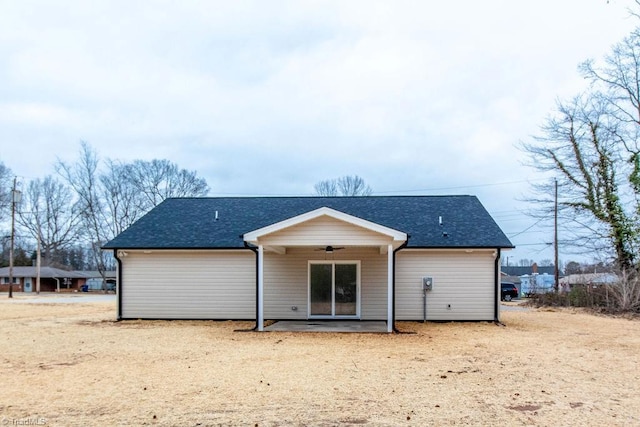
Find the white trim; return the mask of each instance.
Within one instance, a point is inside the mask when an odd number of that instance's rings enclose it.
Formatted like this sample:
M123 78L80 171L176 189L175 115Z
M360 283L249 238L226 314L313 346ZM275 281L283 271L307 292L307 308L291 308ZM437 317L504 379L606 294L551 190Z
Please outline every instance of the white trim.
M387 314L387 332L393 332L393 271L394 267L393 262L393 249L392 245L388 245L388 265L387 272L388 288L387 297L388 301Z
M308 260L307 276L308 280L307 287L307 319L350 319L355 320L360 319L361 315L361 260ZM335 312L335 265L339 264L350 265L356 264L356 315L315 315L311 314L311 265L315 265L332 265L332 288L331 292L332 296L332 312Z
M268 246L264 248L267 249L265 250L271 251L280 255L285 255L286 253L286 248L281 246Z
M457 248L447 247L437 248L409 247L405 247L401 250L404 252L433 252L442 253L446 252L465 253L470 254L467 251L471 250L474 253L486 253L495 259L496 253L496 248L493 247L489 248L475 248L461 247Z
M115 276L116 284L116 291L117 297L116 295L117 300L116 305L116 315L118 320L122 318L122 310L123 300L121 288L121 280L122 274L121 270L122 260L118 260L121 262L116 262L116 278ZM40 287L41 283L40 282L41 278L37 278L38 281L37 286L38 287L37 292L40 293Z
M264 249L262 245L258 245L258 270L257 274L258 276L257 315L258 331L264 331Z
M322 207L317 209L253 231L244 234L244 241L252 244L257 245L260 238L271 233L291 227L322 216L326 216L388 236L396 242L404 243L408 237L406 233L366 220L326 207Z

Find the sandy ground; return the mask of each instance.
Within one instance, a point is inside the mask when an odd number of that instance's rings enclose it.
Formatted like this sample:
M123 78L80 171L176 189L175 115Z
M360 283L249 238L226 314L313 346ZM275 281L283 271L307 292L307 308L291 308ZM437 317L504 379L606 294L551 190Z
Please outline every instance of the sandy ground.
M23 304L0 297L0 425L45 425L49 426L102 425L208 426L212 425L299 426L368 425L372 426L509 425L565 425L618 426L640 425L640 321L596 316L576 311L504 311L505 328L489 323L398 323L403 334L261 333L236 331L254 326L246 322L179 321L115 321L115 302L60 304L39 303Z

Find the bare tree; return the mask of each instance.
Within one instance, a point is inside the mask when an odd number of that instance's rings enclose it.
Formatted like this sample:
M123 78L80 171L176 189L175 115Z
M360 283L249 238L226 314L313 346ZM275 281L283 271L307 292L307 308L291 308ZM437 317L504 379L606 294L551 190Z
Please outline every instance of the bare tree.
M39 179L31 181L23 195L21 205L18 211L18 218L20 225L27 229L34 238L40 240L41 248L46 265L60 264L62 254L59 252L66 248L76 240L78 231L79 215L74 206L72 190L52 177L47 175L43 180Z
M315 184L314 188L317 195L329 197L342 196L370 196L373 190L368 186L362 178L356 175L352 176L345 176L335 179L321 181Z
M338 191L337 180L332 179L330 180L324 180L317 183L314 186L315 191L318 196L330 197L334 197L338 196Z
M100 175L101 191L101 195L104 202L104 206L107 216L106 220L109 225L109 236L115 236L123 231L148 211L145 197L138 188L133 183L131 178L133 174L131 165L113 161L107 159L106 164L106 171Z
M580 274L583 272L581 264L575 261L571 261L566 264L565 270L565 274L567 275L576 274Z
M96 151L86 142L82 142L79 158L73 163L57 162L57 171L73 189L76 195L76 202L80 217L80 233L89 244L93 260L98 270L103 272L111 265L112 257L101 250L102 246L136 221L149 210L169 197L205 196L209 190L207 183L194 172L187 171L166 160L136 161L130 163L108 160L101 161Z
M611 52L600 61L588 60L579 66L580 73L592 84L584 94L568 102L559 102L557 114L548 120L543 129L543 137L524 147L537 169L553 172L558 177L564 217L570 218L573 243L584 247L610 253L622 275L632 278L621 282L632 283L640 269L640 33L640 26L612 48ZM640 14L631 9L630 14L640 19ZM636 10L640 5L640 0L635 0ZM544 186L537 189L544 192Z
M113 235L110 229L107 212L102 195L99 174L99 167L100 163L97 152L87 143L82 140L79 159L71 164L58 161L56 167L58 172L73 189L76 195L76 207L80 213L81 227L80 233L90 245L91 253L94 263L103 276L103 283L105 278L104 272L108 269L109 260L101 248Z
M606 285L609 295L615 303L617 309L624 312L640 312L640 277L636 274L627 271L623 271L617 283Z
M533 260L524 258L525 259L520 259L518 262L518 266L523 267L527 267L532 266L534 262Z
M559 102L556 114L548 119L543 127L543 135L531 144L524 144L523 149L529 154L531 165L542 171L555 173L558 179L559 199L567 232L573 234L571 239L576 244L598 251L612 248L619 266L624 270L633 267L637 251L637 227L634 210L627 207L633 199L633 191L628 185L629 181L621 178L621 172L625 170L621 164L624 160L619 142L619 122L611 115L607 104L600 95L586 94L567 102ZM541 194L553 194L548 184L533 186ZM548 197L537 201L551 206L552 200Z
M351 176L345 176L338 178L338 187L341 195L346 196L368 196L372 194L372 190L365 182L362 178L356 175Z
M4 218L4 214L7 213L11 203L11 191L12 185L11 183L12 173L10 169L4 165L4 163L0 162L0 219Z
M208 193L209 188L205 180L201 178L194 172L181 169L175 164L167 160L154 160L150 161L136 160L126 169L132 184L140 193L144 198L144 204L149 209L157 205L164 200L171 197L191 197L204 196Z
M636 214L640 216L640 65L640 28L636 28L633 32L622 41L614 46L611 53L605 57L603 63L599 64L592 60L585 61L580 67L583 76L591 82L593 93L600 98L601 102L607 106L607 112L611 117L616 126L613 130L617 143L623 148L626 155L618 165L619 169L624 170L634 198ZM639 6L640 2L636 1Z

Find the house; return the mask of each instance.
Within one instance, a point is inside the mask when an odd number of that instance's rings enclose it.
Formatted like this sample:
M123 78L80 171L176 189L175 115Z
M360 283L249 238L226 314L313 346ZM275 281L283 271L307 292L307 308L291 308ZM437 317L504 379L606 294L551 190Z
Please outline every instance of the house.
M502 251L514 247L475 196L390 196L384 197L271 197L217 198L175 198L166 200L103 247L113 251L118 263L118 319L255 319L257 330L263 330L265 320L342 319L387 321L387 331L392 332L394 320L459 320L490 321L499 319L500 258ZM424 292L424 283L432 284L432 290Z
M518 289L520 295L530 296L530 295L549 292L554 290L555 280L555 266L538 266L536 262L529 266L502 266L501 269L503 276L503 281L508 281L514 283Z
M45 292L78 291L85 283L87 276L79 272L65 270L48 266L40 267L40 291ZM36 266L17 266L13 268L13 291L33 292L37 291L37 283L38 271ZM9 291L9 267L0 268L0 291L5 292Z
M592 286L611 285L617 283L620 279L616 274L603 272L605 273L596 273L574 274L569 275L560 279L560 289L568 293L574 286L584 285L582 286Z
M537 294L546 293L554 291L555 285L555 276L547 273L533 273L531 274L527 274L520 276L521 286L521 291L524 295L528 296Z
M530 275L534 273L541 274L545 274L554 275L555 267L553 266L538 266L536 262L529 266L502 266L501 268L502 272L506 275L510 277L518 277L526 275Z
M115 285L116 281L116 272L109 270L102 272L95 270L90 270L80 272L87 277L86 285L88 290L106 290L108 285Z

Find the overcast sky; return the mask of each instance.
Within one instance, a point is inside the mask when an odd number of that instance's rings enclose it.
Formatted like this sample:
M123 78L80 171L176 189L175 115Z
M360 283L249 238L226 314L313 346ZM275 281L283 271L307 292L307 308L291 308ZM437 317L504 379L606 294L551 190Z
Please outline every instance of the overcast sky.
M213 195L312 195L314 182L354 173L364 178L378 195L407 194L476 194L518 248L507 255L513 260L553 258L545 244L553 237L520 212L528 207L519 201L529 190L529 182L538 182L544 178L522 164L524 156L516 147L519 141L530 141L558 98L568 98L586 87L575 68L583 59L600 58L636 26L637 19L629 17L630 0L607 0L313 1L54 1L0 0L0 158L23 182L52 173L55 159L70 161L77 157L80 139L88 142L104 157L123 160L167 158L207 179Z

